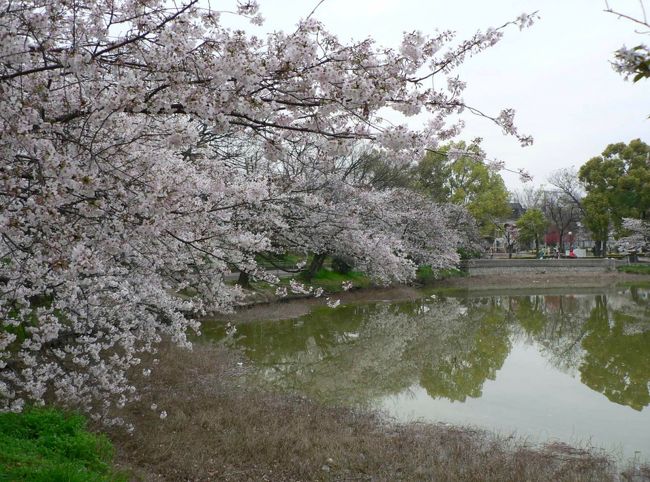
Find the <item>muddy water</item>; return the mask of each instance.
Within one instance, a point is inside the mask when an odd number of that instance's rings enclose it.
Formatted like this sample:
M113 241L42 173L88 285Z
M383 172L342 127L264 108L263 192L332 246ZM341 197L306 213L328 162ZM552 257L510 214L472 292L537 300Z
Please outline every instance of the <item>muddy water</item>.
M331 309L312 302L284 308L294 318L282 320L279 312L267 319L263 310L247 314L249 322L237 324L237 333L223 340L244 350L257 381L280 389L305 394L324 402L382 409L399 421L418 420L468 425L525 437L533 443L557 441L603 448L622 459L650 460L650 288L633 287L577 293L559 291L525 295L503 294L446 296L422 293L420 298L409 292L407 301L359 301ZM211 337L223 338L223 324L209 323L203 328Z

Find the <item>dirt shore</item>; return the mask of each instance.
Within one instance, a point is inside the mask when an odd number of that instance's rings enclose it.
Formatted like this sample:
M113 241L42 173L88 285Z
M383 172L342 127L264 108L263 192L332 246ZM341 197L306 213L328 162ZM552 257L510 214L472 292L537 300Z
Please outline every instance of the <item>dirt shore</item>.
M465 482L546 481L588 482L624 480L650 482L650 467L618 468L606 454L594 449L573 447L556 442L537 447L513 436L498 436L477 429L441 424L398 424L388 421L379 413L321 405L302 396L262 391L246 381L247 362L239 352L205 342L190 352L169 345L159 353L160 363L150 378L135 380L143 397L121 414L136 427L131 435L119 426L108 431L116 449L116 464L131 480L152 481L375 481L422 481L439 480ZM160 409L169 415L161 422Z

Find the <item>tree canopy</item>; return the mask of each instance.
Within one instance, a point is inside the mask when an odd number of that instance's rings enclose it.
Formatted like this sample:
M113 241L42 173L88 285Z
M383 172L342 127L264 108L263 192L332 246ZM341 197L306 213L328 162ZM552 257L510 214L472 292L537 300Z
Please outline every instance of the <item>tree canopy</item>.
M614 222L618 225L623 216L635 217L645 219L650 213L650 167L648 163L650 156L650 146L639 139L635 139L628 144L620 143L608 145L601 155L591 159L580 168L579 176L584 185L588 195L594 192L606 195L613 210Z
M534 242L536 253L538 255L540 242L547 228L548 223L541 209L535 208L530 208L517 221L517 225L519 233L519 242L523 244Z
M464 141L450 143L435 150L429 151L416 167L417 183L421 190L438 202L447 202L463 206L469 211L476 220L483 235L493 235L495 226L500 225L499 221L510 214L509 195L501 175L481 162L485 155L476 144L467 145Z
M646 219L650 212L650 167L647 162L650 157L650 146L639 139L626 143L609 144L601 155L588 160L579 170L579 177L587 192L583 202L585 214L584 224L592 231L595 240L606 243L611 229L620 230L623 217Z

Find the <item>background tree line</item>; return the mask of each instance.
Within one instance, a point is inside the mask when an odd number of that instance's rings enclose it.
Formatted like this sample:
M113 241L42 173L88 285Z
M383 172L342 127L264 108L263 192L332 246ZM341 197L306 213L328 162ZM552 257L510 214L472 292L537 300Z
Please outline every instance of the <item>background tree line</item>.
M650 212L650 146L638 138L626 144L622 142L608 145L601 154L590 159L577 169L570 168L557 171L548 178L549 187L529 188L516 193L514 197L529 210L518 224L528 231L524 239L534 241L534 236L529 234L532 214L527 214L532 210L541 211L549 224L557 230L557 244L564 250L568 232L574 232L582 226L587 231L594 243L594 255L599 256L606 255L611 247L611 242L616 240L618 244L624 244L635 231L628 220L638 220L637 226L644 226ZM636 240L636 248L642 248L645 244L644 240Z

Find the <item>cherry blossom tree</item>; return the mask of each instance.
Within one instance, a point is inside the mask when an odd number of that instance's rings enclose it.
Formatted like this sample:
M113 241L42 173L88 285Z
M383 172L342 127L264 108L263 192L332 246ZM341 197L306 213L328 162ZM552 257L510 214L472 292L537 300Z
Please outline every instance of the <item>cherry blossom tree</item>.
M148 374L153 366L143 366L143 353L154 353L163 336L190 348L187 330L200 331L196 318L205 312L231 310L242 291L224 282L224 275L234 268L272 279L255 262L254 253L295 248L317 252L322 248L354 257L362 267L381 280L405 280L414 274L414 259L441 267L455 262L456 235L444 207L426 203L413 194L398 189L378 190L348 182L342 162L362 142L407 163L459 132L463 123L448 121L466 110L489 118L525 145L532 140L516 131L511 108L491 117L463 103L464 84L452 73L465 59L497 43L507 25L529 26L534 17L523 15L513 22L457 43L450 31L429 37L417 32L407 33L397 49L379 48L371 39L345 44L312 17L301 21L293 33L273 32L263 39L225 26L225 15L194 0L172 3L159 0L0 0L0 410L21 410L26 402L59 402L77 406L110 423L121 421L106 415L138 395L128 376L136 369ZM426 112L428 119L419 131L383 119L387 109L409 116ZM256 3L246 1L233 13L261 23ZM427 79L435 75L449 79L445 89L427 88Z
M623 218L622 223L622 227L627 233L627 235L620 238L616 241L616 245L620 248L631 252L648 251L650 244L650 224L647 220L632 218Z

